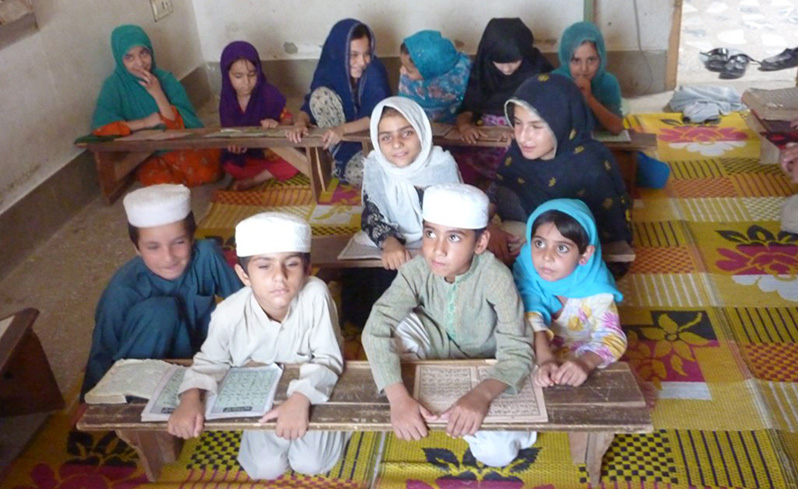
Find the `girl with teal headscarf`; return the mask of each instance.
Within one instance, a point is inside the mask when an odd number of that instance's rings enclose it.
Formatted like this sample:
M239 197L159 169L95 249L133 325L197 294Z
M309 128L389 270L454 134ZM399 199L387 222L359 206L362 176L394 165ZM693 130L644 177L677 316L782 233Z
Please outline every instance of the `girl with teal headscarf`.
M617 134L624 130L621 106L621 93L619 84L615 76L606 71L607 56L604 40L600 31L594 24L587 22L579 22L572 25L565 30L559 45L558 53L560 66L552 72L571 78L581 90L593 115L596 126Z
M122 25L113 30L111 37L112 52L115 62L115 70L105 81L98 98L92 121L92 130L95 135L107 135L124 136L138 130L156 128L177 129L202 127L185 90L179 82L171 73L157 67L151 41L142 28L135 25ZM184 184L190 187L217 180L221 175L218 150L193 151L185 150L165 153L158 153L147 160L138 168L137 176L143 185L166 183Z
M471 67L471 61L467 54L457 51L453 43L442 36L439 31L423 30L405 38L400 48L400 57L402 64L400 75L398 94L411 99L420 105L424 110L431 122L453 123L465 93Z
M524 304L526 320L535 332L534 343L538 368L534 381L543 387L559 384L576 386L584 382L591 371L617 361L626 349L626 337L621 329L616 303L623 298L601 257L601 248L595 221L591 212L582 201L574 199L553 199L539 206L528 219L526 230L526 244L522 247L513 269L513 275Z

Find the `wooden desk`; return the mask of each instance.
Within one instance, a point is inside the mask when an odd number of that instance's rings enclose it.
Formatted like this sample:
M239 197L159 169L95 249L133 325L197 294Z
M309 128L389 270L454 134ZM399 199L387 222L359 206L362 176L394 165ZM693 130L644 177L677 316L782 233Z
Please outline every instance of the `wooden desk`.
M603 370L594 372L585 384L577 388L559 387L544 389L544 396L549 419L546 423L499 423L482 426L483 430L525 430L569 432L572 459L575 464L585 463L592 483L597 484L600 478L602 457L617 433L651 433L653 429L651 417L633 374L626 363L616 363ZM310 430L392 431L390 420L390 406L385 396L378 393L367 361L349 361L329 401L312 407L310 419ZM135 448L150 481L155 481L164 465L178 459L183 441L167 434L165 422L141 422L140 415L145 403L138 402L124 405L90 405L77 424L78 429L86 431L102 431L115 430L118 436ZM237 418L233 419L206 421L205 430L274 430L275 423L258 424L256 418ZM287 366L278 386L275 404L283 403L289 382L298 376L298 366ZM411 393L414 380L415 363L403 364L403 378ZM440 362L485 365L485 360L445 360ZM443 425L431 425L431 429L443 429Z
M28 308L0 321L0 358L0 416L8 416L51 411L62 409L65 404L41 344L32 327L39 313L36 309Z
M174 133L190 133L186 136L170 139L146 140L126 140L122 138L108 141L79 142L77 146L91 151L94 157L102 194L110 204L115 201L131 183L134 170L155 151L166 150L225 148L231 145L249 148L268 148L310 178L314 197L317 201L320 194L329 186L332 163L329 154L322 149L321 135L325 130L316 128L311 129L309 135L304 137L301 144L295 144L287 140L281 130L263 130L275 135L254 137L205 137L211 134L219 132L220 128L204 128L200 129L184 129L158 132L163 134ZM246 131L254 128L238 128Z

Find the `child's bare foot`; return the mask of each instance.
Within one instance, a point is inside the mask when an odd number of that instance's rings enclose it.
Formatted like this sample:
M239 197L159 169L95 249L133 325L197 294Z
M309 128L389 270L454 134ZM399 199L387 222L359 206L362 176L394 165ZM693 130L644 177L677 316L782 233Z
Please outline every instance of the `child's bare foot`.
M247 190L255 187L275 177L267 170L265 170L254 177L240 180L234 182L231 188L232 190L239 191Z

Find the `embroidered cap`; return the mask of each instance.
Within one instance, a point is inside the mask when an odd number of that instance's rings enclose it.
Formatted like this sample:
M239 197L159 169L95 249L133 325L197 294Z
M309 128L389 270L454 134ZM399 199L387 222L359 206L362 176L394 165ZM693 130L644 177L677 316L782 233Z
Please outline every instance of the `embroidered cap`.
M422 211L423 219L436 224L463 229L481 229L486 227L488 223L488 212L489 200L486 194L477 188L470 185L458 183L450 183L431 186L424 190Z
M243 220L237 224L235 234L237 256L244 257L270 253L293 252L300 252L305 253L310 251L311 243L311 229L307 222L300 218L291 214L279 212L264 212L252 216Z
M190 191L186 186L177 184L159 184L138 189L126 195L123 202L128 221L133 226L140 228L155 227L180 221L186 218L191 211Z

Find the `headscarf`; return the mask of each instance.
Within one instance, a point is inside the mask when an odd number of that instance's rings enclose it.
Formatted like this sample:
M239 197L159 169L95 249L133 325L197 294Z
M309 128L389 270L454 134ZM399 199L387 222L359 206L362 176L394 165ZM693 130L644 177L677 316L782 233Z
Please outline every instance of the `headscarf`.
M141 27L134 25L121 25L113 30L111 37L112 52L116 65L114 71L105 81L98 98L92 121L92 130L117 121L130 121L144 118L159 110L156 102L140 83L138 79L125 68L123 58L132 47L143 46L151 53L152 59L151 73L156 76L170 104L178 110L186 128L198 128L203 126L198 118L184 88L172 74L157 67L155 55L150 39Z
M531 30L518 18L493 18L487 25L480 41L471 72L461 111L469 111L478 114L486 113L496 115L502 115L504 104L524 80L533 75L552 70L552 66L533 44L534 40ZM522 60L521 66L510 76L505 76L494 66L493 62L502 63L512 62Z
M222 81L219 108L221 127L240 127L253 126L260 127L260 121L267 118L279 121L282 112L286 104L286 99L279 90L268 82L263 71L259 54L254 46L244 41L234 41L226 46L222 52L220 66ZM253 64L257 73L257 81L247 104L246 111L242 111L238 102L237 95L229 76L229 71L233 63L241 59L245 59ZM242 154L234 154L226 150L222 151L222 161L242 167L246 164L246 155L256 152L262 154L262 150L250 149Z
M314 74L309 93L305 97L301 110L311 116L311 122L316 123L309 106L310 94L319 87L328 87L337 93L341 99L346 120L349 122L369 116L378 102L391 95L386 68L376 56L376 39L372 30L366 26L370 39L371 60L353 89L350 82L349 56L351 37L354 29L363 23L355 19L348 18L337 22L332 28L323 46L320 58ZM336 161L347 162L362 146L358 143L341 143L334 153Z
M585 42L593 42L600 60L599 68L591 81L591 91L594 97L609 110L618 116L622 116L621 105L621 93L619 83L614 75L606 71L606 49L604 40L600 30L593 24L589 22L578 22L567 28L563 33L558 50L558 54L560 65L554 72L572 79L570 68L570 61L576 50Z
M499 170L497 178L499 184L510 189L518 195L526 212L530 213L542 203L555 198L578 198L587 204L597 221L600 240L606 242L623 240L631 242L630 209L631 203L617 165L610 151L602 144L592 139L592 115L580 91L572 81L557 74L541 74L529 79L521 85L506 105L506 118L513 125L513 113L516 103L536 113L548 124L556 140L556 154L551 160L528 160L522 154L517 141L513 141Z
M598 239L596 224L589 209L582 201L574 199L555 199L540 205L529 217L526 228L527 243L523 246L513 268L513 275L523 301L526 312L536 312L542 315L546 323L550 323L552 314L560 310L562 305L557 296L568 298L583 298L599 294L610 293L614 295L616 301L620 302L624 298L616 287L613 277L602 260L600 243ZM564 213L575 219L587 233L589 244L595 246L595 251L585 264L578 264L571 274L556 281L547 281L540 276L534 266L531 253L532 233L532 226L536 218L548 210L556 210Z
M286 99L276 87L268 82L262 68L261 62L257 49L251 44L244 41L234 41L226 46L222 52L220 66L222 73L222 82L219 107L220 119L222 127L260 126L260 121L264 119L271 119L279 121L280 116L286 104ZM254 65L257 75L257 80L247 105L246 110L242 112L237 98L237 94L230 79L229 71L233 63L241 59L247 60Z
M399 94L412 99L422 107L433 122L454 122L455 115L463 100L471 66L470 59L466 53L457 52L452 42L442 37L440 31L424 30L404 39L404 43L408 50L410 56L423 78L422 80L411 80L405 75L400 75Z
M424 188L441 183L457 183L461 181L456 163L451 154L432 143L432 132L429 120L421 107L407 98L395 96L387 98L378 104L372 113L370 121L370 135L374 149L365 161L363 191L379 209L388 222L397 226L401 234L409 242L416 241L422 238L422 211L416 187ZM385 107L392 107L401 113L413 127L421 142L421 151L414 161L408 166L400 168L388 161L379 146L379 123Z

